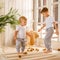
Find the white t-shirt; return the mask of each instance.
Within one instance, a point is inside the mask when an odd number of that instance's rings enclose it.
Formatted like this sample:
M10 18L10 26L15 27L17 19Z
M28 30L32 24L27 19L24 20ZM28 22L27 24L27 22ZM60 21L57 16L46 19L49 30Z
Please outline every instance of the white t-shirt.
M54 27L53 24L54 20L55 21L54 17L48 16L44 22L45 25L46 23L46 29L51 28L49 27Z
M17 38L26 38L26 26L23 26L20 25L16 26L16 31L18 31Z

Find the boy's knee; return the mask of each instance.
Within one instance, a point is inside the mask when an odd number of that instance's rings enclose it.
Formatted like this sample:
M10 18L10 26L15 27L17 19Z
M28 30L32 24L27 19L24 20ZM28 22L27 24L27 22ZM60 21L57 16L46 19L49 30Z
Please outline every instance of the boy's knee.
M16 47L17 52L20 52L20 48Z

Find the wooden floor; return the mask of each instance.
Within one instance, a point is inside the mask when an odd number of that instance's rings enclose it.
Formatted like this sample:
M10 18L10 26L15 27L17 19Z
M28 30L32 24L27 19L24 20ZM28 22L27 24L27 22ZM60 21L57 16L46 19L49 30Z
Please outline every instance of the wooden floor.
M57 52L46 54L39 52L30 52L32 53L28 53L27 55L21 55L23 56L19 59L18 56L17 54L8 54L6 55L9 60L20 60L20 59L23 60L47 60L45 59L49 60L53 60L54 58L54 60L58 58L60 60L59 58L60 58L59 52L58 54Z
M56 51L52 51L54 52L48 54L44 53L41 51L31 51L33 52L28 52L28 54L24 55L23 54L21 58L18 57L17 53L4 53L6 54L2 53L4 54L0 54L0 60L60 60L60 52ZM41 48L40 47L40 49L41 49ZM9 51L10 51L10 50L9 49ZM11 51L12 51L12 50L11 49Z

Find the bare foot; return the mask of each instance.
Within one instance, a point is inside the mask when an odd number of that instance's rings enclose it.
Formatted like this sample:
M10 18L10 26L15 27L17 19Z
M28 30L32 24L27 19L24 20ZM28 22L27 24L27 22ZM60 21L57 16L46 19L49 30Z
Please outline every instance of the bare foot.
M42 52L47 53L53 52L49 50L46 50Z

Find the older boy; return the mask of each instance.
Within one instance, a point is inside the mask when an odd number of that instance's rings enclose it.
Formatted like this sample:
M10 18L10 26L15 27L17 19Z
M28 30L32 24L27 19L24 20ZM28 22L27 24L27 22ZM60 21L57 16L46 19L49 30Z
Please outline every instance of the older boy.
M45 17L45 20L42 27L38 30L38 32L41 31L46 26L46 36L45 35L44 44L45 44L46 50L44 51L46 53L52 52L52 48L51 48L51 39L54 32L53 28L54 29L54 26L55 26L55 28L58 28L56 27L56 23L54 19L54 17L52 17L49 14L48 8L45 7L41 10L42 15ZM56 34L58 34L58 32L56 31ZM57 29L56 29L57 30Z

